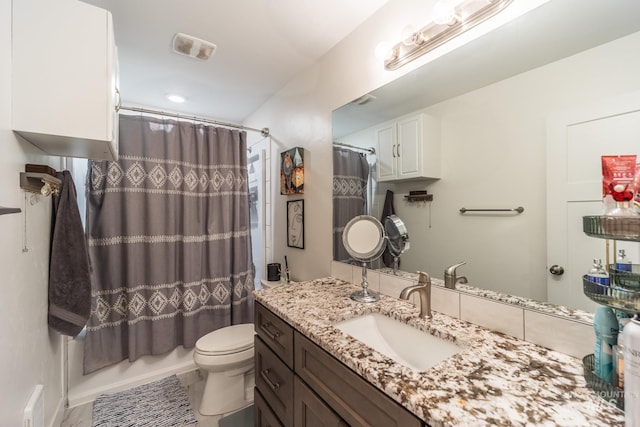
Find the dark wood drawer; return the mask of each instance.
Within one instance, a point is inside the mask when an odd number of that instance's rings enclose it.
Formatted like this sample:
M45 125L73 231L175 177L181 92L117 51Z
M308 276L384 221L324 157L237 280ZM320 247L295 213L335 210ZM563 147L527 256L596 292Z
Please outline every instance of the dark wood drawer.
M285 364L281 359L274 354L259 336L255 336L255 377L256 387L262 395L271 409L285 427L293 426L293 398L294 384L293 380L294 374Z
M299 378L296 376L294 382L294 418L296 427L348 427L348 425Z
M302 378L310 388L336 412L349 426L409 427L413 426L418 427L422 426L422 421L401 406L322 349L301 334L296 331L295 336L295 358L296 374Z
M282 427L282 425L276 416L266 402L264 398L257 389L254 396L254 426L259 427Z
M293 369L293 328L259 303L255 303L255 313L254 322L256 332L278 357L291 369Z

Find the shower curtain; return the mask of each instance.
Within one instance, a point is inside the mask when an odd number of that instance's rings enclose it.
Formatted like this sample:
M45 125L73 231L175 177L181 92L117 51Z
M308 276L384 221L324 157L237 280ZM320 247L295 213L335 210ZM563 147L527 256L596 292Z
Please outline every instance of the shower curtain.
M193 347L198 338L213 330L234 324L252 322L253 308L254 270L251 253L247 167L246 133L202 124L141 116L120 115L120 153L118 162L89 162L87 186L87 236L92 272L91 311L84 348L84 374L126 359L133 361L141 356L165 353L181 345L187 348Z
M345 226L349 220L356 216L365 214L367 210L367 186L369 178L369 166L365 154L356 152L345 148L333 147L333 250L334 260L343 261L348 261L350 258L342 242L342 234Z

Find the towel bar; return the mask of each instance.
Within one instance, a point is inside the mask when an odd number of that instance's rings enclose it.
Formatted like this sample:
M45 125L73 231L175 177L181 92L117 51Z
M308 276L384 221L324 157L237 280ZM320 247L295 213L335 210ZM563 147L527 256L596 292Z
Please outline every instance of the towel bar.
M493 209L474 209L460 208L460 213L463 214L467 212L515 212L519 214L523 212L524 212L524 208L522 206L515 208Z

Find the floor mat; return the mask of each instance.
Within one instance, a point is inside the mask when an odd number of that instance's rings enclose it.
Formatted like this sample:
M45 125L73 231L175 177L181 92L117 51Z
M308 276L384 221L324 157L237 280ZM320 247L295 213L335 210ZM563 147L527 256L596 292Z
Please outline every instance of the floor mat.
M253 405L251 405L239 411L228 416L224 417L219 420L219 427L252 427L254 422L253 413Z
M197 426L197 421L188 401L186 393L178 378L174 375L164 379L113 394L99 395L94 404L92 427L176 427Z

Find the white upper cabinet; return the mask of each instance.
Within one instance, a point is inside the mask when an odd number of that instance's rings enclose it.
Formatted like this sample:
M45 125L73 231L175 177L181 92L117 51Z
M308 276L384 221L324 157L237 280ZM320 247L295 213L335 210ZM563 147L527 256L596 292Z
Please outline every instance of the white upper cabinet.
M77 0L13 0L12 57L12 129L34 145L51 155L110 160L118 158L118 129L117 110L120 99L118 91L118 65L111 13Z
M425 178L432 178L437 179L441 177L440 130L439 122L435 118L423 113L417 113L381 125L374 128L374 132L377 145L378 181L396 181Z

